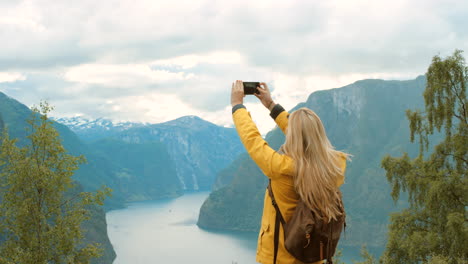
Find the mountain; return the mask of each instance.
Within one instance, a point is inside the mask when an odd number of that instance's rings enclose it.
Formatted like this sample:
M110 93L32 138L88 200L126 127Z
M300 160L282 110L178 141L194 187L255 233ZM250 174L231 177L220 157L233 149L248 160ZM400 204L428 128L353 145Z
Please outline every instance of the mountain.
M106 138L113 137L125 130L136 127L141 127L145 125L143 123L127 122L121 122L115 123L108 119L100 118L93 120L78 116L78 117L55 118L56 121L68 127L80 137L83 141L88 142L92 142L101 139Z
M360 247L364 243L373 247L385 247L389 213L406 206L404 194L395 206L390 195L391 191L380 162L384 155L398 156L406 150L411 157L418 153L418 145L409 143L409 123L405 115L405 109L424 109L422 94L426 83L424 75L413 80L405 81L362 80L341 88L314 92L308 97L307 101L296 106L293 110L307 106L319 115L325 127L329 138L335 147L353 155L352 162L348 162L345 183L341 188L347 213L347 223L346 238L341 240L340 245ZM203 228L254 231L258 230L260 222L267 179L247 155L240 155L232 164L218 174L216 189L206 200L200 210L198 225ZM285 141L280 129L276 128L267 135L266 139L275 150Z
M67 123L81 139L88 142L90 148L102 148L105 140L108 149L117 149L118 145L129 147L133 144L140 147L150 144L165 145L164 151L168 152L172 162L167 164L176 164L174 174L183 190L210 190L215 180L217 173L231 163L240 153L245 151L234 128L227 128L218 126L195 116L185 116L175 120L158 124L148 124L128 123L124 125L114 124L110 121L103 119L94 120L87 123L84 119L56 119ZM104 151L99 152L110 161L114 160L114 151ZM130 159L138 159L146 156L143 151L139 154L136 150ZM117 164L123 165L127 160L118 159ZM112 143L116 146L111 147Z
M177 176L184 190L210 190L215 179L217 173L231 163L240 153L245 151L240 141L234 128L227 128L218 126L194 116L185 116L169 122L142 127L129 129L120 134L120 138L126 142L138 143L151 142L160 142L166 145L169 153L175 163Z
M77 155L84 154L88 160L88 164L82 165L79 170L75 173L74 178L80 183L78 187L80 190L89 191L96 189L103 183L107 181L107 177L112 177L108 173L104 171L100 165L99 161L94 160L90 152L74 133L64 126L55 122L54 126L58 131L61 137L64 147L73 155ZM28 127L26 120L30 118L32 112L29 108L15 100L0 92L0 115L3 120L0 126L4 126L8 129L9 137L18 139L18 145L24 145L28 143L26 137L28 133L26 129ZM93 216L91 220L84 223L86 231L85 237L87 242L96 242L101 244L104 249L104 253L103 257L99 259L99 263L112 263L116 256L112 246L107 235L107 227L104 209L100 207L91 207L90 209ZM122 204L118 197L113 199L114 204Z
M163 198L180 196L182 193L182 188L176 176L176 168L174 163L166 149L166 146L159 142L139 143L128 143L120 140L112 139L102 139L91 144L98 154L107 159L112 166L111 169L115 172L114 183L119 186L119 191L125 198L126 202L153 200Z
M104 161L98 159L92 151L77 137L78 136L65 126L59 123L54 123L54 127L59 133L65 148L73 155L84 155L87 159L88 163L81 166L79 170L75 174L74 178L82 184L86 191L98 189L102 185L111 182L113 175L108 172L105 168L107 164L102 164ZM28 126L26 120L30 118L32 112L28 107L0 92L0 111L11 138L19 138L19 144L22 145L26 144L27 128Z

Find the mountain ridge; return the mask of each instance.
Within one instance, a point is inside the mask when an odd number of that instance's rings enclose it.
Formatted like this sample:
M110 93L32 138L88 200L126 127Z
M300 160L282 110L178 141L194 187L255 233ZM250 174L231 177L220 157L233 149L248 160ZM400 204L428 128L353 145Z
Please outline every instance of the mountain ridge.
M129 129L121 132L116 139L129 143L136 143L159 142L165 144L170 155L175 162L177 175L182 185L184 190L210 190L215 180L216 174L234 160L237 155L245 151L237 135L235 129L218 126L212 123L195 116L186 116L177 119L162 123Z
M102 147L103 140L113 139L115 144L122 146L124 144L133 144L137 145L159 143L166 145L165 149L176 164L176 174L182 190L192 191L203 190L210 190L213 186L216 174L233 160L236 155L244 151L236 132L234 128L222 127L194 115L187 115L168 121L154 124L129 122L115 123L108 119L100 118L92 120L78 117L68 118L60 118L55 120L64 122L91 148L98 146ZM115 156L115 153L100 149L101 156ZM108 140L106 149L110 148ZM127 163L127 159L121 161ZM119 175L123 175L120 170Z
M94 119L84 118L80 116L68 117L62 117L58 118L52 117L53 120L66 126L79 135L81 139L87 142L91 142L105 137L109 137L109 132L113 135L111 130L115 130L119 133L129 129L145 127L172 126L179 126L189 128L195 124L202 124L205 126L213 126L222 127L195 115L185 115L171 120L158 123L138 122L133 122L129 121L125 122L115 122L107 118L101 117ZM96 133L96 130L101 130L102 133L107 135L96 135L89 137L89 133Z

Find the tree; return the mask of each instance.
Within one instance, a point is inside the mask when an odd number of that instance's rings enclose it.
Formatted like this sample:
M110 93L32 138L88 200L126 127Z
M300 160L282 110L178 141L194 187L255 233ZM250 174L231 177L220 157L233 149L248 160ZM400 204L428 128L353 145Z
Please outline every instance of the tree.
M375 258L367 249L366 245L363 245L361 248L360 256L365 260L361 261L353 261L353 264L377 264L378 262Z
M342 251L342 249L337 249L334 256L333 257L333 263L338 264L345 264L341 259L343 254Z
M32 116L28 121L29 129L28 144L21 148L16 146L17 139L10 139L6 131L3 134L0 149L0 232L5 240L0 246L0 263L44 264L49 263L89 263L92 258L99 257L102 251L97 243L91 244L86 244L82 241L84 236L81 224L90 218L89 206L103 205L104 198L110 194L110 189L104 188L94 193L86 192L80 192L78 184L71 179L72 175L85 160L82 156L75 157L67 154L60 141L59 135L46 115L53 109L46 103L40 103L40 110L34 106Z
M467 208L468 184L466 176L468 169L468 107L466 89L468 82L468 68L460 50L456 50L453 55L443 59L439 56L435 56L426 74L427 84L423 95L425 100L425 112L407 110L407 116L410 122L410 139L412 143L417 135L420 148L419 155L412 159L405 153L399 158L387 156L382 159L382 166L386 171L386 176L392 187L392 198L397 201L402 191L408 194L409 207L391 216L389 231L389 239L383 257L383 262L388 264L399 263L449 263L467 263L468 255L468 237ZM433 133L440 133L444 138L439 144L432 148Z

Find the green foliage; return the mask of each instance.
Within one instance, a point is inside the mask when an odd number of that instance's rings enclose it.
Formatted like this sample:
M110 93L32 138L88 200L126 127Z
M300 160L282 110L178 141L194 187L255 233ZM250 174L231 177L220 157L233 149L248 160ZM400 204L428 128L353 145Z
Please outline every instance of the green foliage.
M447 257L445 257L436 255L431 257L430 257L429 261L428 261L423 264L444 264L449 263L450 259ZM468 260L466 259L458 258L456 261L461 264L467 264L468 262Z
M53 109L46 103L40 103L40 109L34 107L31 117L27 122L29 126L27 139L30 142L23 147L17 147L17 139L10 139L6 131L3 133L0 156L0 213L0 232L5 240L0 246L0 263L90 263L91 259L98 257L103 253L98 243L83 243L84 234L81 227L91 216L89 208L95 205L103 205L104 200L112 191L106 187L94 193L76 191L77 185L72 179L72 175L85 160L83 156L74 156L67 154L65 149L61 144L58 132L54 129L47 115Z
M59 123L53 122L53 126L58 132L64 148L72 155L76 156L85 155L88 162L81 165L79 169L74 173L73 178L82 185L85 191L94 191L99 189L102 185L106 185L114 190L112 197L106 200L105 206L108 208L121 208L124 204L124 199L120 194L118 189L113 184L112 167L107 160L97 156L93 150L80 141L76 134L65 126ZM10 138L17 138L17 146L21 147L29 144L27 128L31 126L26 122L30 117L32 113L31 109L12 98L0 92L0 113L7 128ZM110 255L115 255L115 253L110 253Z
M392 186L392 196L395 201L399 198L401 192L406 192L409 196L409 207L391 216L391 224L389 230L389 239L383 258L384 263L464 263L459 261L468 259L468 231L467 216L468 184L466 175L468 170L468 106L466 88L468 81L468 71L461 51L456 50L453 55L445 59L435 56L427 71L427 85L424 92L425 106L425 112L407 110L407 116L410 122L411 136L411 142L418 136L420 149L419 155L412 160L406 152L399 158L387 156L382 160L382 166L386 171L387 178ZM442 132L445 138L429 154L432 135L437 132Z
M345 262L341 261L341 258L343 254L342 250L337 248L335 253L333 257L333 263L338 264L345 264Z
M365 260L363 261L353 261L353 264L378 264L378 262L372 254L368 251L366 246L364 244L361 249L360 256Z
M100 188L104 184L112 188L114 191L111 199L106 199L105 207L123 207L123 198L118 192L113 184L112 175L112 168L106 160L98 158L92 151L79 141L78 137L65 126L54 122L53 126L59 134L65 149L73 156L85 155L87 159L87 163L80 166L79 170L74 172L73 179L77 181L80 188L75 188L68 194L73 196L72 192L85 191L94 191ZM29 142L26 128L31 126L26 122L30 117L32 113L31 109L12 98L0 92L0 114L8 131L9 137L17 139L16 145L20 147L26 146ZM97 205L88 207L92 215L90 220L83 223L83 228L87 231L85 234L85 243L92 242L97 242L101 244L105 251L102 257L92 262L98 264L108 264L112 263L116 256L112 246L107 235L107 226L105 217L105 213L102 207ZM0 232L0 241L5 240Z

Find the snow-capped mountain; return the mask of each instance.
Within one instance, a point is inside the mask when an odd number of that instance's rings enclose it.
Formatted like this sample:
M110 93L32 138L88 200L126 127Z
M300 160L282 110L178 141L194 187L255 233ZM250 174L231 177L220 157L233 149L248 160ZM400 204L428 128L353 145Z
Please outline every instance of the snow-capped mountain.
M98 140L102 138L112 137L121 132L127 130L131 128L142 127L147 125L143 123L127 122L114 122L108 119L103 118L99 118L94 120L78 116L79 117L55 118L54 120L65 125L77 134L78 134L81 139L87 142Z
M157 124L148 124L127 122L121 123L114 123L110 120L101 118L93 120L80 117L66 118L59 118L55 120L67 126L92 148L101 148L100 152L108 152L104 155L113 156L117 145L129 148L129 144L136 148L141 148L145 145L156 143L163 144L175 166L176 175L183 190L206 190L210 189L218 172L232 162L244 149L234 128L226 128L214 124L195 116L186 116L166 122ZM124 161L132 161L134 157L129 157ZM108 146L113 144L113 148ZM136 156L141 153L135 153Z

